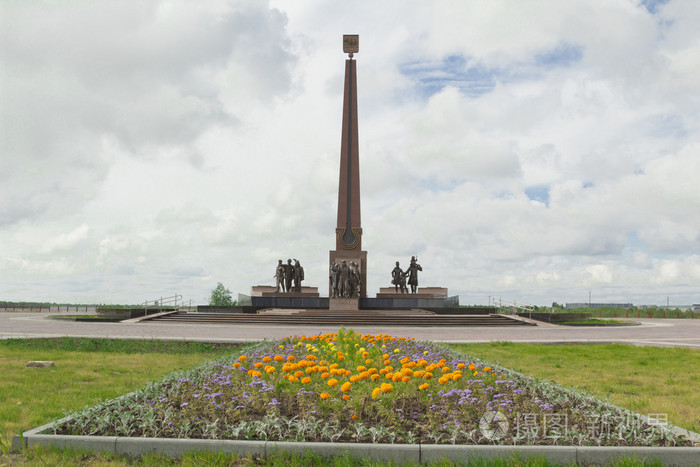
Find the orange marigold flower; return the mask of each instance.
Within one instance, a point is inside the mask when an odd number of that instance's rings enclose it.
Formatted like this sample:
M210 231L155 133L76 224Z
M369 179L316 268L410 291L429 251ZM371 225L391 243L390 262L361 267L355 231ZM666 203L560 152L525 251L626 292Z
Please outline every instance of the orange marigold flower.
M291 362L295 360L295 357L293 355L289 355L288 357L287 355L287 361Z
M265 366L265 371L269 374L271 374L275 372L275 367L271 366L267 366L266 368Z
M373 399L377 399L378 397L382 392L381 388L375 388L372 392L371 396L372 396Z
M255 368L262 368L264 366L262 362L256 362L254 365Z
M326 399L330 398L330 394L326 392L324 392L320 394L320 398L322 399Z
M325 372L321 374L321 378L324 379L325 379L329 378L330 374L327 372Z
M341 391L344 392L349 392L351 388L352 384L349 382L345 382L341 387Z
M485 372L490 372L491 370L491 368L487 366L488 367L486 367L482 370Z
M272 358L270 356L267 356L263 357L262 361L266 363L268 363L272 361Z
M277 355L274 357L274 361L280 363L284 361L284 357L279 355Z
M362 358L367 359L369 357L369 353L365 351L365 352L362 353Z
M475 371L476 367L474 364L471 364L468 366L469 370L474 371Z
M244 361L248 358L244 355L242 355L239 357L239 361L243 362Z
M346 394L344 394L342 398L345 400L349 400L350 398L350 396Z
M304 372L302 371L296 371L294 374L294 376L298 377L302 377L304 374Z
M350 382L353 383L357 382L360 378L358 375L352 375L350 378Z
M429 372L426 372L423 376L424 379L429 380L433 378L433 374Z
M417 388L422 391L428 388L429 388L429 384L428 383L424 383L422 384Z
M298 378L292 375L290 375L288 379L290 382L295 383L299 381Z
M465 364L463 363L459 363L458 365L457 363L457 368L459 369L463 369L465 368Z
M391 384L387 383L383 383L381 386L381 391L384 393L388 393L393 391L393 387Z
M371 377L372 380L375 381L380 379L382 377L378 374L372 374Z
M327 383L329 386L329 387L333 387L337 385L338 384L338 380L334 378L332 378L328 380Z
M364 366L361 365L357 367L357 372L359 373L367 370L368 369Z
M241 366L239 362L235 362L233 365L233 368L239 368Z
M408 376L403 376L401 379L402 382L406 383L410 381L412 379Z
M302 384L307 384L311 382L311 378L309 377L305 377L301 380Z
M441 370L443 373L447 373L450 372L450 368L446 366L445 366L441 368Z
M365 360L365 364L367 365L371 365L372 364L372 360L368 358L368 359Z

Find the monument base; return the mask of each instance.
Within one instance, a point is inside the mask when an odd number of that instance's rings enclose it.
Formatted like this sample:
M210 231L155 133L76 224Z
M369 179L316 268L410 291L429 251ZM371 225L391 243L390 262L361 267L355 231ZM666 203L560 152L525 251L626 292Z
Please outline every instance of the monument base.
M359 311L359 298L330 298L329 301L329 311Z

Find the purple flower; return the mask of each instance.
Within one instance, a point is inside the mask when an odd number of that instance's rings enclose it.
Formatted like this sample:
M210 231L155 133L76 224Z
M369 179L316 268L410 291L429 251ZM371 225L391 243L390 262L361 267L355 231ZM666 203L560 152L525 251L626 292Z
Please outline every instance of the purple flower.
M181 404L180 407L183 408L189 405L189 403L187 402L185 402Z

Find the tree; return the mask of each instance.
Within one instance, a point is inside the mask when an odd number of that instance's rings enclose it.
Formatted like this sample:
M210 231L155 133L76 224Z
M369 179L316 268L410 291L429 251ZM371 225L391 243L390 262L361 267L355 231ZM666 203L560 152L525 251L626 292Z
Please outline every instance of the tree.
M224 286L222 282L218 282L216 288L212 290L210 299L209 304L211 306L233 306L237 303L232 299L231 291Z

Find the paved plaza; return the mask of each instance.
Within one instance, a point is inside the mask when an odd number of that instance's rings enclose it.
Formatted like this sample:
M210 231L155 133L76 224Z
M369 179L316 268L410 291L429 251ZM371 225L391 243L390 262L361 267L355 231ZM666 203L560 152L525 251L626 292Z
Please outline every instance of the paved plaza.
M540 343L621 343L635 345L694 348L700 350L700 319L646 319L628 318L642 324L638 326L614 327L573 327L552 325L544 323L538 326L508 327L392 327L353 326L354 331L371 334L387 333L392 335L452 343L471 343L497 341ZM185 340L207 342L242 342L304 334L308 335L336 331L338 327L308 326L217 325L148 322L136 323L93 323L55 320L48 317L53 313L34 313L4 312L0 315L0 338L57 337L65 336L128 339L146 339Z

